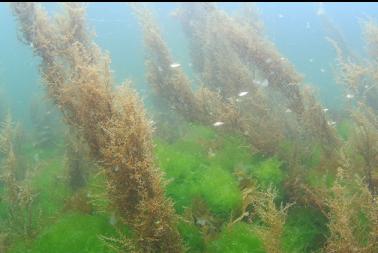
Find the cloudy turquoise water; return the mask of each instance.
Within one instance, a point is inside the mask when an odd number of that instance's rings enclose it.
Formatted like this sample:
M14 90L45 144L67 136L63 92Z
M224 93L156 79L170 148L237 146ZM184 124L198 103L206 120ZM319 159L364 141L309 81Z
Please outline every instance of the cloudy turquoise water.
M288 58L305 77L305 80L315 88L321 100L327 107L336 108L343 106L341 89L335 81L335 55L332 48L325 38L327 35L320 17L317 13L319 9L319 3L257 3L266 31L267 36L272 40L284 56ZM114 78L119 82L126 79L131 79L143 98L147 98L150 89L146 82L144 74L144 60L142 35L136 19L127 4L121 3L89 3L87 7L87 16L90 24L96 32L96 42L111 55ZM25 124L29 121L29 109L31 99L42 92L38 70L38 58L33 57L31 50L18 40L16 23L7 3L0 3L0 87L5 93L14 117ZM361 22L369 17L374 19L378 18L377 10L378 3L324 3L323 8L329 19L340 31L351 49L359 53L363 53L365 49L362 41ZM188 50L184 35L177 20L170 14L179 5L175 3L155 3L151 6L177 62L190 74ZM230 12L235 12L240 4L220 3L220 7ZM46 6L51 13L60 7L56 4L51 3Z

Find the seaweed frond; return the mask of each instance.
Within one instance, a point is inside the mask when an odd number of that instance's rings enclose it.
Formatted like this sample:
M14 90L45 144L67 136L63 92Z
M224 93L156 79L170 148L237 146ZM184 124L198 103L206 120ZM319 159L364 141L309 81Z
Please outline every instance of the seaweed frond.
M129 88L123 87L116 91L112 90L112 82L109 56L103 52L92 40L86 24L85 9L80 3L64 3L64 13L51 21L46 12L39 5L31 3L16 3L11 5L14 13L19 22L20 29L26 42L33 45L35 54L42 58L41 73L50 98L54 101L63 113L64 120L79 132L88 145L92 159L104 168L106 177L109 196L123 222L131 227L135 233L135 244L144 252L182 252L182 246L181 239L176 227L176 217L171 200L164 197L164 185L159 171L153 163L151 137L151 127L136 93Z
M330 234L325 248L326 252L376 252L378 248L378 204L375 197L371 194L366 185L359 177L354 177L346 173L344 169L339 168L336 180L330 191L326 202L329 208L329 226Z

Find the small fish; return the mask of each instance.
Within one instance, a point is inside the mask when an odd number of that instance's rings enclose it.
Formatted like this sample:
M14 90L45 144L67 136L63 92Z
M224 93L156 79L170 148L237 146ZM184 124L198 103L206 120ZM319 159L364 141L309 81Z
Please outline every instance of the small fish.
M347 99L351 99L355 97L354 96L353 94L347 94L346 97Z
M237 95L240 97L244 96L248 94L248 92L244 91L245 92L241 92Z
M224 122L218 121L214 123L213 126L215 126L215 127L224 125Z
M329 126L332 126L336 124L336 122L334 121L329 121L327 122Z
M306 25L306 29L310 29L311 27L310 22L307 22Z
M177 63L174 63L170 64L170 67L173 68L177 68L181 66L181 64Z
M270 63L272 62L272 59L270 58L266 59L265 62L269 64Z
M292 110L288 108L288 109L285 110L285 113L291 113L292 111Z
M314 60L315 59L311 58L309 60L310 63L314 62Z
M119 167L117 166L116 165L113 169L114 172L118 172L119 171Z
M321 67L320 72L324 73L326 71L324 70L326 69L322 68Z
M284 18L284 15L282 14L278 14L278 18Z
M162 66L158 66L158 71L161 72L164 70L160 67Z
M324 108L323 111L323 112L327 112L329 109L328 108Z

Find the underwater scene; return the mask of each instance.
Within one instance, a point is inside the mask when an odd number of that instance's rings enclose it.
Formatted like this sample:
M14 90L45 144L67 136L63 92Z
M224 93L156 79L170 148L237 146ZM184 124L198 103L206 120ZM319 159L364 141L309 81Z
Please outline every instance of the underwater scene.
M53 3L29 3L0 3L0 180L0 253L260 253L378 253L378 3Z

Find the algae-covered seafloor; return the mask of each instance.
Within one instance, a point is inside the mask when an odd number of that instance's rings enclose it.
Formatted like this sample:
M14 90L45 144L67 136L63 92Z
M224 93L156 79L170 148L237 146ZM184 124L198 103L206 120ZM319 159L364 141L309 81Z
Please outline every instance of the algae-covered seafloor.
M324 40L332 50L334 79L339 87L344 106L327 107L322 104L330 99L318 95L316 84L310 84L268 36L257 6L250 4L242 4L231 10L212 3L174 4L169 16L181 31L177 35L183 42L172 44L169 23L159 21L163 5L128 4L125 13L131 20L132 28L113 29L119 34L132 30L140 35L137 51L143 52L144 67L130 80L119 82L112 67L126 71L132 66L125 62L140 62L136 55L122 55L125 63L111 65L112 59L120 56L108 53L95 36L91 20L106 26L107 19L92 19L87 12L93 4L70 3L47 5L32 3L12 3L6 5L8 14L13 16L15 36L22 48L21 57L33 57L37 65L40 87L28 99L28 119L24 118L13 94L25 96L15 83L1 86L0 103L0 253L61 253L134 252L178 253L183 252L235 253L324 252L378 252L378 75L378 26L372 18L364 19L361 26L366 52L360 53L348 44L322 4L317 5L316 17L326 36ZM111 11L116 5L101 4L101 8ZM123 20L111 21L109 35L115 36L111 26ZM284 14L276 12L278 19L285 19ZM177 47L182 55L177 58ZM306 29L312 28L307 21Z

